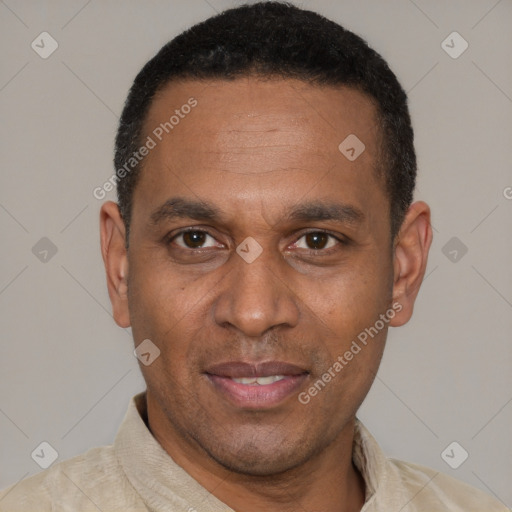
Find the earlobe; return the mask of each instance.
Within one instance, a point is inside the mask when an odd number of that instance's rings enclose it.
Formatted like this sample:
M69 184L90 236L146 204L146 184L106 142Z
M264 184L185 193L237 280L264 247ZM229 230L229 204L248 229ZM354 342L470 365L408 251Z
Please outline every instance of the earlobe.
M102 205L100 213L100 222L101 248L106 274L108 291L112 305L114 319L118 325L124 328L130 326L127 291L128 293L128 263L127 250L125 246L125 226L116 203L109 201Z
M412 316L414 304L420 288L426 269L429 251L432 239L432 230L430 222L430 208L426 203L419 201L411 205L406 215L395 244L393 264L394 268L393 303L398 302L402 308L390 323L394 327L404 325Z

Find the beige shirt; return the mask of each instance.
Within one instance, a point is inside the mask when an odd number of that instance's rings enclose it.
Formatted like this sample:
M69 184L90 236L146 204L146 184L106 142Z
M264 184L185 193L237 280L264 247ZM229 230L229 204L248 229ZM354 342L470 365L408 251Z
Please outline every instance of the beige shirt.
M0 492L0 512L148 512L234 512L229 507L217 499L174 462L148 430L145 395L141 393L132 398L113 445L95 448L84 454L59 463ZM357 420L353 450L353 460L366 482L366 501L361 512L434 512L439 511L462 512L506 512L507 508L499 502L482 492L448 476L428 468L387 458L361 422Z

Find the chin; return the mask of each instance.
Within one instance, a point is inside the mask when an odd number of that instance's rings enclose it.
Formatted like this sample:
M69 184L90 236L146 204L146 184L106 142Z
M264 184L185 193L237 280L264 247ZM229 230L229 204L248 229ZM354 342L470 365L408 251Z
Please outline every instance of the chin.
M246 432L246 435L234 434L227 439L217 438L217 442L205 445L201 443L211 458L229 471L248 476L271 477L287 472L301 465L316 454L320 449L311 446L306 440L296 439L290 439L290 432L280 436L276 431L262 432L256 435L253 429L252 433Z
M297 453L292 456L281 453L276 454L275 449L271 455L254 449L250 449L238 453L228 454L210 454L214 460L228 470L232 472L247 476L268 477L273 477L286 472L300 465L303 462L297 460Z

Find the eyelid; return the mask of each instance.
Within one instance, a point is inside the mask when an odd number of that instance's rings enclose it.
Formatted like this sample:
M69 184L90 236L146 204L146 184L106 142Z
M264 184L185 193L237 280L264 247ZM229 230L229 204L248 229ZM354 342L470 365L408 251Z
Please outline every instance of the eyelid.
M199 232L208 235L214 239L218 243L224 245L220 242L217 239L207 228L201 227L190 226L190 227L183 228L176 232L172 232L164 236L163 241L168 246L173 240L181 235L185 234L188 232ZM179 246L181 249L186 250L197 252L203 248L198 248L196 249L183 247Z
M297 235L292 245L297 243L302 237L312 233L323 233L335 239L341 245L348 245L350 241L348 238L342 235L333 233L328 230L317 228L310 228L306 231L304 231ZM207 228L191 226L189 227L183 228L176 232L168 234L164 237L163 241L168 245L177 237L188 232L201 232L210 236L218 243L220 243L214 235ZM302 249L308 251L314 254L324 253L327 254L337 248L333 247L328 249ZM181 249L196 252L201 251L202 248L192 249L194 248L187 248L179 246Z
M301 233L299 237L296 239L300 239L303 236L313 233L322 233L330 236L334 238L340 242L341 243L348 243L349 241L348 237L345 236L339 233L334 233L328 230L319 228L313 229L315 228L310 228L306 231Z
M303 237L309 234L321 233L335 239L338 243L337 245L345 246L349 244L349 239L340 234L334 234L328 230L316 228L316 229L313 228L303 232L296 238L292 245L296 244ZM326 249L301 249L311 254L323 255L327 255L334 251L338 250L340 248L337 246Z

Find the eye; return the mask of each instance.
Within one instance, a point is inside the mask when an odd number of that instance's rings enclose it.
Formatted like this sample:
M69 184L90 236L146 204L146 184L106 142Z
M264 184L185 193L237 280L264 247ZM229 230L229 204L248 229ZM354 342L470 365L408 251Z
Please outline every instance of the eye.
M175 242L177 245L186 249L199 249L209 247L219 247L219 245L213 237L205 231L194 229L193 229L180 232L173 236L169 242Z
M344 243L334 235L321 231L307 233L300 237L296 243L295 241L294 247L302 249L317 251L321 250L330 249L336 246L336 243Z

